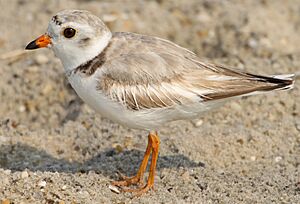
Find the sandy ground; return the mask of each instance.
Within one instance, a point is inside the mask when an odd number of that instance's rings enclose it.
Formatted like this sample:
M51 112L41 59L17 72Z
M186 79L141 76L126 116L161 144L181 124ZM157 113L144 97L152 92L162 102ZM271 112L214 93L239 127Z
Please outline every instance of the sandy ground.
M129 31L159 36L173 41L196 52L200 56L206 59L260 74L274 74L300 72L300 4L298 0L280 0L242 1L201 0L177 1L160 0L154 1L90 1L0 0L0 138L0 199L1 204L14 203L154 203L300 203L300 79L292 91L273 93L245 98L230 102L221 108L192 121L181 121L168 124L159 130L161 138L161 150L159 158L155 190L139 198L132 198L130 193L115 194L108 187L109 182L118 178L118 171L132 176L137 169L147 143L147 133L122 127L96 114L78 98L64 77L62 66L49 49L17 54L18 50L22 50L28 42L45 32L48 21L54 13L66 8L87 9L101 17L113 31Z

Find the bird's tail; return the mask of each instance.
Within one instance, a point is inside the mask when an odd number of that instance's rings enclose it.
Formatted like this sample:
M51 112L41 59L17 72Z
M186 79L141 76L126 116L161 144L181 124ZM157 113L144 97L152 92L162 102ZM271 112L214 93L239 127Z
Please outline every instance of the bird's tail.
M274 87L274 89L283 90L288 90L293 88L295 83L295 74L287 74L283 75L276 75L268 77L266 77L266 81L269 81L267 82L277 84Z
M294 74L276 75L268 76L254 75L250 74L256 79L254 80L264 82L267 84L257 88L257 90L244 95L253 95L270 91L275 90L288 90L293 88L294 87L296 75Z

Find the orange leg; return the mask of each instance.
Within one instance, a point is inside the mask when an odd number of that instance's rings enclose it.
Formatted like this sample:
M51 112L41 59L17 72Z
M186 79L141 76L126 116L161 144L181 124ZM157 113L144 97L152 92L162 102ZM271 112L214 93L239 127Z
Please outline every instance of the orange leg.
M137 192L136 196L137 195L140 195L146 192L152 188L153 188L154 184L154 179L155 175L156 165L158 157L160 142L160 140L157 134L155 134L149 133L148 138L148 143L146 151L144 155L144 158L136 175L132 177L126 178L123 179L125 180L112 182L112 185L121 186L128 186L134 184L142 184L143 182L143 176L146 169L149 158L151 153L152 153L149 175L146 185L140 188L134 189L124 189L124 191Z

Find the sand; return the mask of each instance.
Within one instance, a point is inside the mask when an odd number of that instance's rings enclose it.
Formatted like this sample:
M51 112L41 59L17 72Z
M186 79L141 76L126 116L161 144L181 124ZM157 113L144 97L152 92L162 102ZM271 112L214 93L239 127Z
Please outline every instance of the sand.
M192 121L179 121L167 124L158 131L161 137L161 148L154 190L139 198L132 198L132 194L126 193L117 194L108 188L109 182L118 178L118 171L130 176L135 173L142 158L147 141L147 132L128 129L101 117L80 100L65 79L60 61L47 49L28 52L22 52L27 43L45 32L49 20L54 13L67 8L86 9L101 17L113 31L128 31L158 36L169 39L195 52L204 59L258 74L278 74L300 72L300 5L298 0L287 0L259 1L223 1L219 0L209 1L202 0L176 1L161 0L153 1L83 1L0 0L0 80L0 200L1 204L14 203L143 203L300 203L300 80L297 81L293 90L248 97L233 101Z

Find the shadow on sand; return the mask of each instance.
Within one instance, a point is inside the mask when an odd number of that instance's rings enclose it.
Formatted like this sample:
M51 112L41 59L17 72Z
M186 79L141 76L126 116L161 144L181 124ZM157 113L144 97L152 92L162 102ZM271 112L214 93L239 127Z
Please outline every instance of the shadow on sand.
M95 171L95 172L115 179L116 174L115 173L119 171L127 175L132 175L136 172L143 157L144 152L136 150L130 150L119 153L117 153L112 149L107 150L102 152L90 159L82 163L77 162L75 161L71 162L64 159L56 158L49 154L43 150L38 150L37 148L22 144L15 145L4 145L0 146L0 168L7 169L14 171L21 171L27 169L34 171L60 172L73 173L77 172L86 173L90 171ZM176 155L160 156L158 161L157 168L159 170L165 168L175 168L182 167L187 168L200 167L204 167L205 163L192 161L185 156L177 153Z

